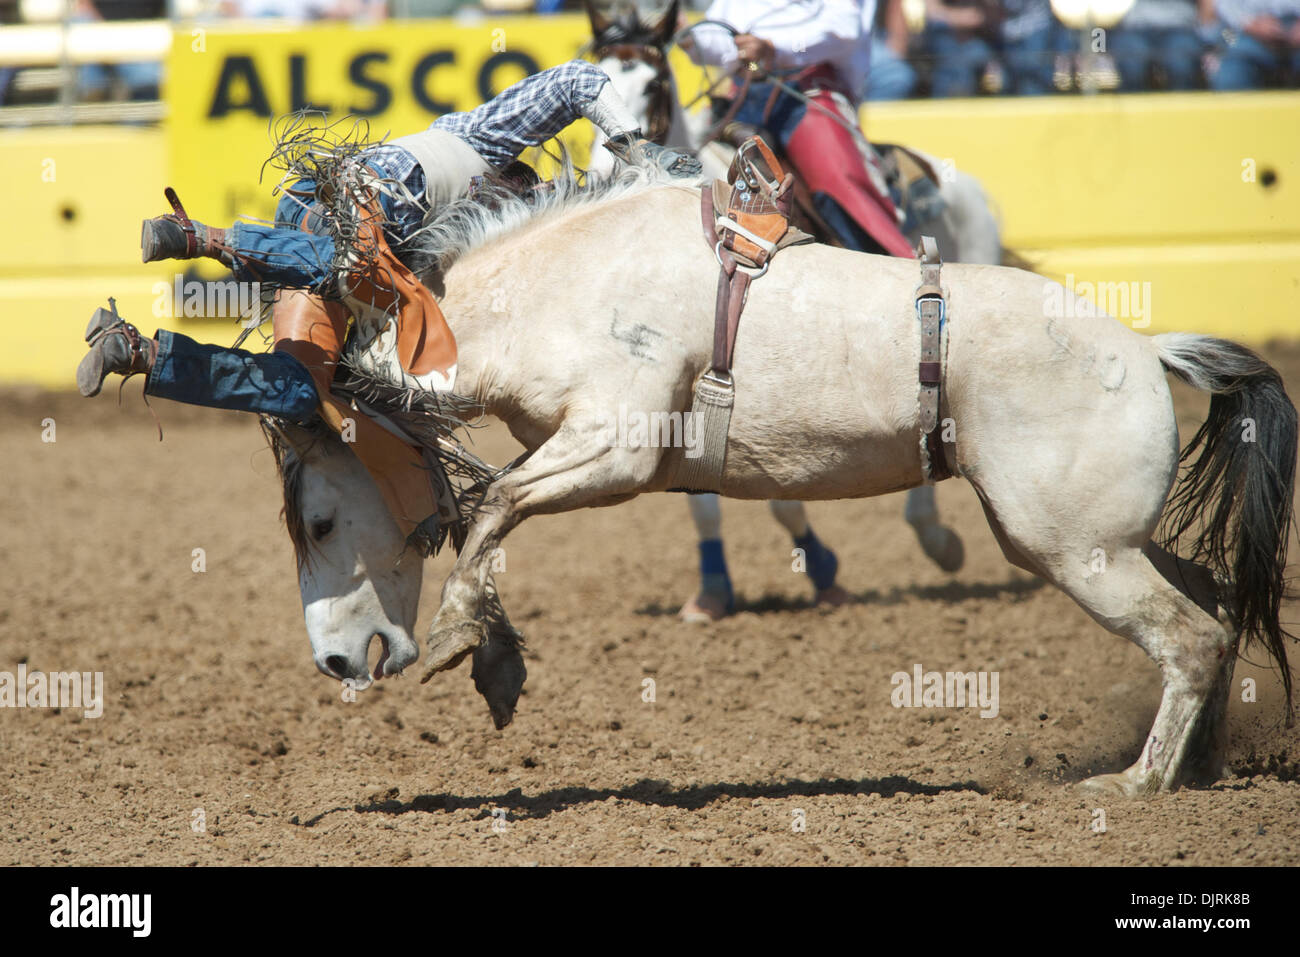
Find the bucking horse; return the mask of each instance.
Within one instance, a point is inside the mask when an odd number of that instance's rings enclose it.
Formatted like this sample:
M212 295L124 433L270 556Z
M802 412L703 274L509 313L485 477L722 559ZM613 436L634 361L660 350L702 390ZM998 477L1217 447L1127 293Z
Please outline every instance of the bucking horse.
M1215 779L1222 773L1230 679L1241 642L1261 643L1280 670L1290 702L1287 636L1280 622L1296 460L1297 416L1277 372L1255 353L1229 341L1186 333L1142 335L1042 276L1003 266L930 262L929 325L919 321L918 262L805 243L782 249L752 283L733 348L734 401L715 490L734 498L827 500L905 491L946 472L971 484L1007 560L1062 589L1104 628L1139 645L1161 669L1164 690L1153 725L1133 766L1083 782L1091 789L1133 796ZM594 188L579 189L567 174L545 193L457 201L442 211L422 240L440 268L440 300L460 348L456 396L429 394L386 403L395 420L470 409L501 419L527 452L504 470L469 470L459 493L470 512L461 546L428 634L424 681L472 657L474 678L500 728L510 722L525 675L518 633L505 616L490 573L493 554L513 528L531 516L621 503L643 493L691 489L689 451L680 444L624 441L609 427L623 409L672 418L689 414L700 382L714 364L720 252L701 235L701 189L636 166ZM287 519L298 549L305 618L317 666L339 680L367 684L367 652L377 635L385 648L376 676L397 674L417 662L415 623L422 569L365 470L333 433L269 422L285 481ZM1181 454L1168 374L1212 395L1208 417ZM383 363L355 344L349 358L379 388ZM926 430L935 416L947 425L937 445ZM917 389L934 388L928 421Z

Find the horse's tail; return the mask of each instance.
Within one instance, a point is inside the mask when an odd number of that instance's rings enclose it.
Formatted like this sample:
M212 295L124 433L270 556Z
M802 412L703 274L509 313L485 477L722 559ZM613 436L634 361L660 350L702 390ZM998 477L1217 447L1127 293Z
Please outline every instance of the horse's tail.
M1231 581L1232 612L1247 643L1260 640L1280 669L1286 696L1288 725L1292 724L1292 684L1285 642L1293 638L1280 624L1280 605L1286 594L1285 570L1289 537L1293 520L1293 497L1297 455L1297 414L1277 371L1253 351L1226 340L1185 333L1155 335L1152 340L1163 367L1193 387L1212 394L1208 416L1179 458L1187 466L1167 506L1160 543L1173 551L1180 535L1199 523L1199 532L1188 558L1205 561L1216 575Z

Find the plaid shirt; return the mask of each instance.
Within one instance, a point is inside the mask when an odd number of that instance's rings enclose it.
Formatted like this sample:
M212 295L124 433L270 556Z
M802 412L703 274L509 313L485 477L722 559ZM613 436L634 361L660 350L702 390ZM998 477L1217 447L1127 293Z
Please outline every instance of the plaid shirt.
M445 115L434 122L431 127L452 133L466 142L494 167L503 168L511 163L526 149L550 139L583 114L581 109L596 99L609 76L587 61L572 61L527 77L472 111ZM366 161L387 177L402 183L419 204L412 204L393 198L388 232L401 240L420 228L426 211L424 200L427 179L413 154L395 145L381 145L366 152Z
M455 134L469 144L493 167L502 168L514 161L524 150L552 138L582 114L582 108L594 101L609 78L597 66L585 61L575 60L530 76L470 112L448 114L435 121L431 127Z

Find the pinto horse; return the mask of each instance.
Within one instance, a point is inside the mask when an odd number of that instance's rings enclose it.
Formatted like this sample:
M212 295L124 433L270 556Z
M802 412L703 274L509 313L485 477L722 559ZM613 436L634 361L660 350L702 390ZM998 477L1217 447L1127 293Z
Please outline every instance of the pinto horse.
M1279 621L1296 464L1297 415L1276 371L1250 350L1225 340L1179 332L1146 337L1111 317L1096 317L1059 284L1020 269L954 263L943 267L948 304L941 412L956 425L949 466L976 491L1005 558L1063 590L1106 630L1137 643L1162 670L1164 693L1138 762L1123 772L1087 779L1088 788L1133 797L1220 776L1233 665L1241 640L1260 642L1279 667L1290 696L1285 634ZM663 182L655 171L632 167L616 180L586 193L562 182L543 198L454 203L442 212L425 238L444 269L444 306L459 344L458 394L503 421L529 452L486 487L429 632L424 681L474 655L474 676L500 727L510 719L523 677L516 633L493 611L492 555L512 529L531 516L620 503L645 492L675 490L684 448L614 441L609 427L623 409L666 414L690 409L694 381L710 365L717 264L701 239L699 189ZM736 395L722 480L723 495L753 499L839 499L905 490L922 484L915 263L814 244L785 249L751 290L735 353ZM301 571L307 626L319 668L337 679L367 682L367 649L377 632L386 646L380 674L398 673L418 657L412 637L420 566L347 448L332 439L282 450L302 492L286 504L291 524L312 537L316 559ZM1182 455L1188 468L1178 486L1180 451L1167 373L1211 394L1209 416Z

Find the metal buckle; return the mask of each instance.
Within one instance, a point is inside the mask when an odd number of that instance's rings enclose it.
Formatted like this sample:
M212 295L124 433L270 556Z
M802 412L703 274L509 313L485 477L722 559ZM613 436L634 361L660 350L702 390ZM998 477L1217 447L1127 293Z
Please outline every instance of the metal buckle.
M730 372L719 372L711 368L701 375L700 379L716 386L721 389L734 389L734 379Z

